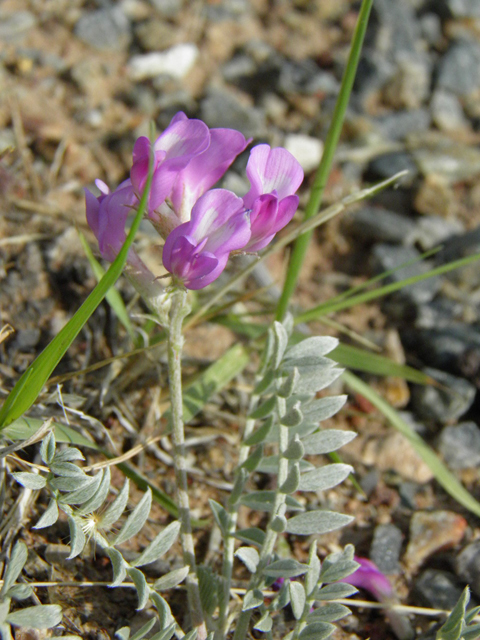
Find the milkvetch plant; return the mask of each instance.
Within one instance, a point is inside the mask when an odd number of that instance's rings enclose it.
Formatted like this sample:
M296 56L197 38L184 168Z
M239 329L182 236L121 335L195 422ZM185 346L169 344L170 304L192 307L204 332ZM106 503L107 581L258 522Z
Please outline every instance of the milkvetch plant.
M259 145L251 151L246 171L252 187L242 199L228 190L211 188L224 174L236 157L249 143L240 132L229 129L209 129L201 120L189 119L181 111L173 119L165 131L153 142L142 136L135 142L130 177L113 192L100 180L96 183L101 193L96 197L86 189L87 220L98 241L101 254L107 260L113 261L125 241L125 225L128 215L138 204L148 176L149 158L152 157L152 181L147 208L148 217L165 243L163 249L163 264L175 283L190 289L203 289L221 275L232 252L240 250L254 252L264 248L293 217L298 206L298 198L295 194L303 179L303 170L293 156L285 149ZM146 278L145 268L133 249L129 252L128 263Z
M334 338L294 334L294 323L326 313L324 305L294 319L286 311L308 239L304 234L295 252L274 323L252 334L259 342L248 347L238 344L207 370L190 390L182 391L182 356L185 328L198 321L251 266L247 266L222 287L214 286L234 253L254 253L262 258L345 209L350 203L373 195L380 184L317 213L339 135L372 1L363 0L350 56L325 149L306 210L306 222L271 245L272 240L292 219L300 203L296 193L304 178L300 165L288 151L261 143L251 149L245 171L251 187L243 197L215 186L233 162L253 142L234 129L208 128L206 124L179 112L159 136L141 137L134 144L129 178L114 188L97 179L98 194L85 190L87 221L96 238L101 258L112 263L107 272L89 256L100 282L74 316L20 378L0 409L0 429L11 435L18 427L14 422L31 407L54 368L122 271L131 281L153 311L153 320L162 326L168 359L170 405L167 431L171 433L176 484L176 505L154 486L130 506L128 479L119 490L111 488L110 464L116 464L127 475L122 459L106 461L96 473L83 467L83 454L77 447L63 445L52 430L43 440L39 450L41 465L29 462L12 476L28 491L41 491L48 496L48 504L34 526L38 529L49 527L64 517L70 530L70 560L80 555L90 542L107 555L112 565L111 587L130 586L137 591L139 610L152 604L153 616L138 632L124 626L114 634L121 640L168 640L174 636L188 640L243 640L255 633L267 639L279 637L279 611L289 607L285 640L321 640L334 634L336 622L351 613L344 603L336 602L364 587L390 607L395 597L388 580L367 560L355 556L351 544L320 559L317 552L318 536L348 524L354 518L328 509L328 495L318 510L306 496L333 489L354 471L337 457L333 463L319 464L318 455L333 455L356 436L354 432L322 428L321 423L341 410L346 396L317 396L342 374L331 353L339 347ZM211 520L220 531L222 543L221 567L200 565L192 528L203 525L191 517L184 425L220 385L216 366L229 380L245 367L254 350L262 350L243 427L231 492L224 501L210 500ZM41 605L15 610L15 601L32 598L32 587L18 582L27 557L25 544L10 545L0 593L0 637L9 639L15 626L54 627L62 617L59 605ZM123 545L138 536L151 515L152 499L157 499L173 518L136 556L126 554ZM151 222L162 250L157 269L151 271L136 252L133 240L143 218ZM467 612L465 595L437 638L474 638L473 612ZM183 564L151 582L142 568L167 554L178 539L182 548ZM430 459L445 487L473 511L479 507L474 498L447 476L440 462ZM279 541L308 538L309 552L302 562L280 550ZM188 606L175 617L169 605L169 589L186 588ZM242 565L249 575L241 593L232 597L235 568ZM190 317L190 292L207 288L203 307ZM239 509L261 512L256 526L240 528ZM120 296L110 297L131 336L133 330ZM87 441L63 424L60 436L83 447ZM349 306L357 297L348 292L332 305ZM41 438L50 425L46 424L24 443L26 447ZM19 449L17 444L0 449L0 461ZM351 388L362 390L361 382L347 374L344 379ZM145 478L135 474L128 476L145 490ZM268 473L268 488L260 491L258 479ZM406 638L404 625L392 624L398 636ZM223 361L230 354L235 366ZM426 458L421 441L416 445ZM129 215L134 221L127 233ZM375 298L375 292L360 294Z

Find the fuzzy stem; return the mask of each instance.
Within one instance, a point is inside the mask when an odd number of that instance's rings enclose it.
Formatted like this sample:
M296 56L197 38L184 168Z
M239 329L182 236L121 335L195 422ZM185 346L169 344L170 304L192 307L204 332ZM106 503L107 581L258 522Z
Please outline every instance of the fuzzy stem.
M262 587L264 582L263 571L270 562L278 535L278 532L272 528L272 523L277 516L284 516L286 509L286 495L279 490L286 480L288 475L288 460L282 455L288 446L288 428L280 424L280 419L286 413L285 399L278 397L278 402L279 456L278 485L274 504L267 529L265 539L261 549L259 563L255 573L252 577L249 584L248 591ZM234 635L233 640L244 640L247 636L252 610L242 611L238 619Z
M174 448L174 463L176 482L176 496L181 526L180 537L185 565L191 568L186 580L189 608L193 627L198 629L197 640L204 640L207 635L200 596L196 565L190 513L186 464L185 447L181 369L181 356L183 344L182 325L184 319L188 312L186 301L187 292L177 288L173 293L168 332L168 360L170 391L172 423L172 437Z

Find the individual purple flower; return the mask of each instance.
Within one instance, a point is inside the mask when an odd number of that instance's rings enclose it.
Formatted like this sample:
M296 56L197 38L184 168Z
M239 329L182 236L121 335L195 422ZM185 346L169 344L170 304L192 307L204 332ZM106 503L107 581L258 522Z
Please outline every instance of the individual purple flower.
M300 165L290 152L282 148L271 149L269 145L263 144L255 147L251 152L246 171L252 187L243 199L246 208L250 210L250 219L252 235L248 244L244 249L250 251L257 251L269 244L277 232L287 225L293 217L298 206L298 197L294 195L303 180L304 174Z
M354 560L361 566L352 574L339 581L345 582L368 591L372 595L379 601L383 602L392 598L394 594L393 589L387 576L382 573L372 561L366 558L354 556Z
M148 176L150 156L153 156L153 173L148 205L149 213L154 212L169 196L180 171L185 168L192 159L206 150L210 143L210 136L208 127L201 120L189 119L181 111L172 120L167 128L152 144L146 136L139 137L135 143L133 151L133 164L130 174L132 184L136 197L140 199Z
M174 210L182 222L188 221L195 202L222 177L237 156L245 149L249 142L240 132L232 129L210 129L210 143L207 149L200 154L191 159L184 169L179 172L174 185L170 199Z
M168 236L163 249L163 264L177 282L181 283L188 289L202 289L220 276L226 265L230 252L242 248L247 244L251 234L248 216L241 199L228 190L215 189L206 192L195 204L192 210L190 221L177 226Z
M100 252L103 258L111 262L115 259L126 238L125 229L126 220L136 201L131 185L130 180L123 181L114 192L110 192L108 187L102 180L95 180L96 186L102 193L97 197L85 188L86 208L87 221L98 241Z

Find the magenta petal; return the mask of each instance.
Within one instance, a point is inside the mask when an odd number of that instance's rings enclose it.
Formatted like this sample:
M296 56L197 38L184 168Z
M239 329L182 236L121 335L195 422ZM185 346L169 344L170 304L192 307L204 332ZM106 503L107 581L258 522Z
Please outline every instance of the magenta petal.
M85 187L84 191L85 195L86 207L86 212L87 222L97 239L98 239L99 219L99 210L100 206L99 199L87 189Z
M231 251L245 246L251 236L248 215L243 206L243 200L227 190L209 190L198 200L194 207L191 220L176 227L167 237L163 252L164 267L189 289L200 289L208 285L219 276L224 269Z
M164 163L168 165L169 169L178 171L184 168L193 157L203 152L208 148L210 141L209 131L207 126L202 121L185 119L186 120L178 120L167 128L157 139L154 145L155 151L164 151L166 154Z
M271 242L276 233L286 226L292 219L298 206L298 196L289 196L278 202L277 198L273 195L263 195L256 199L251 214L251 238L245 249L254 252L261 250Z
M304 175L301 166L291 153L282 148L271 149L268 145L263 144L252 148L246 171L251 184L251 189L243 199L247 208L252 208L253 203L258 196L276 191L280 200L295 193L302 181Z
M360 564L360 567L352 574L341 581L366 590L381 602L387 600L393 596L393 589L386 575L381 572L372 561L366 558L355 556L354 560Z
M127 187L118 189L104 198L100 203L98 219L98 239L100 252L104 258L110 261L114 260L121 248L126 238L125 229L125 224L128 216L136 199L132 187Z
M190 280L185 286L189 289L194 290L198 290L204 288L210 284L219 277L224 270L226 266L228 260L229 254L225 254L215 259L217 263L215 268L208 273L199 277Z
M236 157L246 148L248 142L240 132L230 129L211 129L210 134L210 146L201 154L194 157L182 171L178 174L171 197L174 208L183 220L188 220L196 200L220 179Z
M209 236L218 229L222 227L230 218L244 209L243 200L230 191L225 189L214 189L208 191L197 201L192 211L191 222L192 231L197 239Z

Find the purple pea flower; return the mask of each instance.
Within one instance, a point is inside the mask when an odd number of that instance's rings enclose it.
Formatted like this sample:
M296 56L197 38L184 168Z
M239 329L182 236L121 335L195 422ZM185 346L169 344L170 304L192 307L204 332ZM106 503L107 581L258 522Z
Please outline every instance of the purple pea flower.
M379 570L373 562L368 559L362 557L354 556L354 560L361 566L354 573L339 582L346 582L356 587L362 588L374 596L376 600L387 605L397 602L397 598L390 582L386 575ZM404 615L394 610L387 607L385 610L386 617L395 634L399 640L411 640L414 634L408 618Z
M169 125L153 144L148 138L143 136L137 139L133 151L133 164L130 174L133 190L139 200L147 179L149 168L150 154L153 150L153 174L148 206L149 213L154 212L170 195L176 179L180 171L185 168L192 159L206 150L210 143L210 136L208 127L201 120L190 120L181 111L172 120Z
M251 188L243 199L226 190L210 188L221 178L238 154L244 150L249 142L240 132L229 129L209 129L201 120L191 120L181 111L173 119L165 131L152 143L145 137L141 137L135 142L130 179L125 181L112 193L102 181L96 181L101 193L97 198L86 189L87 220L97 238L102 256L109 261L114 260L125 239L125 223L129 212L137 206L148 176L150 158L153 158L153 174L147 209L149 218L161 236L166 239L163 254L164 267L173 275L175 281L190 289L199 289L208 285L222 273L231 252L240 250L257 251L265 247L292 218L298 205L298 197L294 194L303 179L303 172L299 164L289 152L282 148L272 149L267 145L260 145L251 152L247 167ZM146 268L132 249L127 260L130 267L138 262L138 272L142 273Z
M378 601L382 602L390 599L394 594L393 589L387 576L381 572L371 560L362 557L354 556L354 560L361 566L352 574L339 581L348 583L353 586L361 588L367 591L375 597Z
M192 209L191 220L176 227L168 236L163 249L163 264L176 280L189 289L202 289L220 276L226 265L230 252L244 247L248 242L251 232L247 213L244 208L242 199L225 189L213 189L201 196Z
M101 194L97 197L85 188L87 222L98 240L100 252L103 258L111 262L115 259L126 238L125 229L126 220L136 201L131 185L130 180L123 181L114 192L110 192L108 187L102 180L96 180L95 183Z
M264 144L255 147L251 152L246 171L252 187L243 199L246 208L251 210L250 219L252 234L249 242L245 249L254 252L260 250L270 243L276 233L286 226L292 219L298 206L299 200L295 193L303 180L304 174L300 165L290 152L282 148L271 149L268 145Z

